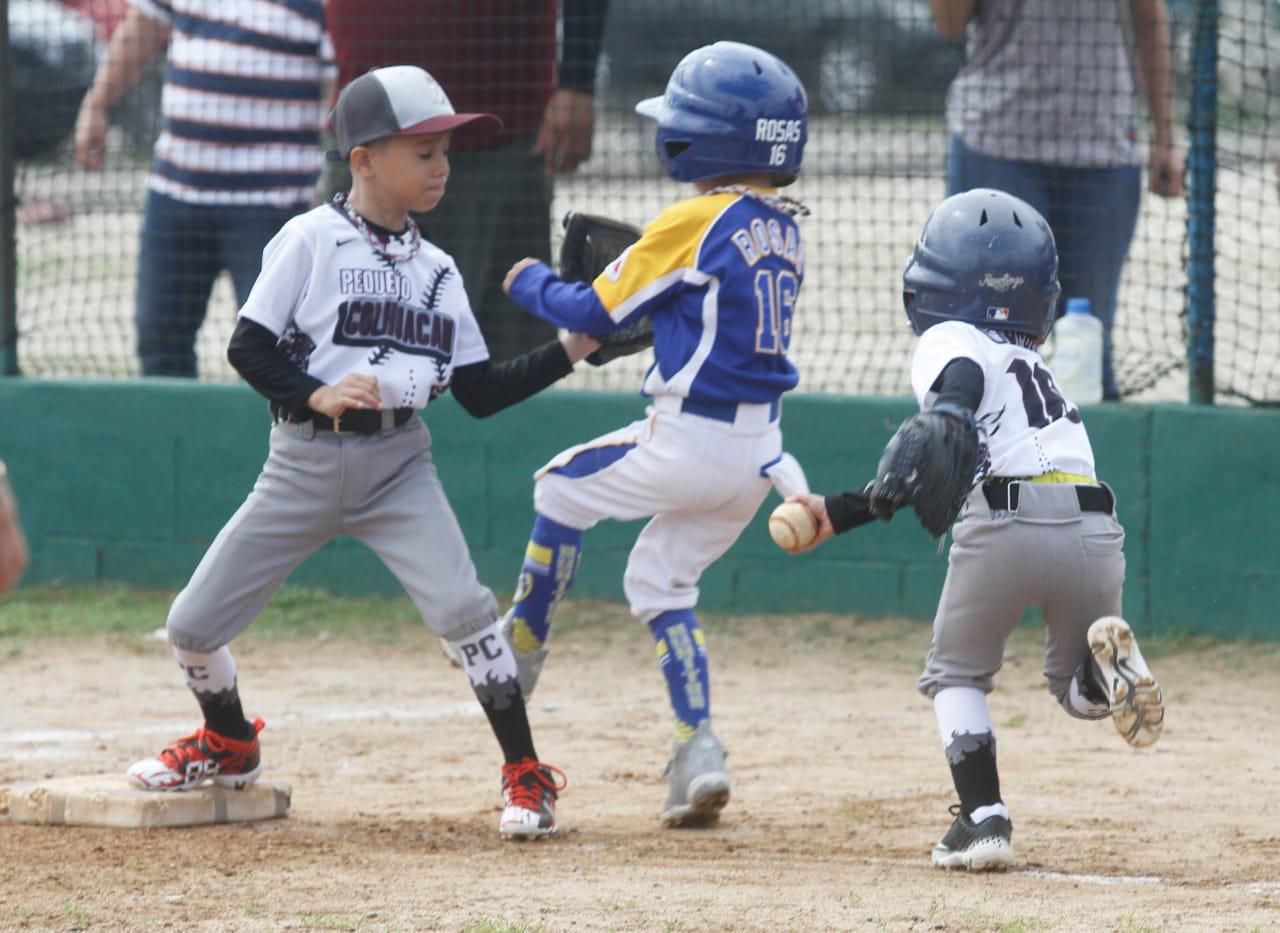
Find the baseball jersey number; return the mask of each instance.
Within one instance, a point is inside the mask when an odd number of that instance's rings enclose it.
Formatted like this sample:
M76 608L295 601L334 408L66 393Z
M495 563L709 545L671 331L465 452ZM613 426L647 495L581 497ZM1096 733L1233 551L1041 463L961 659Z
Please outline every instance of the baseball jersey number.
M1055 385L1050 373L1038 364L1033 366L1023 359L1014 359L1006 370L1017 379L1022 392L1022 399L1028 423L1031 427L1040 429L1065 416L1072 423L1080 423L1081 419L1077 409L1070 407Z
M755 292L758 308L758 319L756 352L774 355L788 352L791 336L792 320L799 287L799 282L795 274L786 270L761 269L757 273L755 279Z

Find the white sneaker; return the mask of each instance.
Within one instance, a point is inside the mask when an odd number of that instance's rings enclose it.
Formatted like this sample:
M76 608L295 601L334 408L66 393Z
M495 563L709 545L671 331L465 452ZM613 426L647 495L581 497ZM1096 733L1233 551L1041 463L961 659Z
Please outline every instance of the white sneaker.
M1151 746L1161 735L1164 717L1164 707L1161 689L1144 660L1129 625L1119 617L1109 616L1098 619L1090 627L1088 633L1089 645L1106 687L1113 722L1120 735L1133 747Z

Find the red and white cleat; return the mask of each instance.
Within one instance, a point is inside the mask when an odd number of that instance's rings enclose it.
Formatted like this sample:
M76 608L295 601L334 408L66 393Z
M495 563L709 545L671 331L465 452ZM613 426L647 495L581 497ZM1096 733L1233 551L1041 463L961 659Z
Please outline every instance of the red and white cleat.
M515 839L533 839L553 836L557 831L555 808L558 794L567 787L567 778L559 769L532 759L526 759L518 763L504 765L502 769L504 810L500 822L499 833L505 837Z
M140 789L155 791L183 791L192 789L209 779L220 787L241 790L258 780L262 770L258 736L265 724L261 718L253 722L254 736L248 740L236 740L220 735L202 727L191 735L178 740L154 757L137 762L126 771L130 779Z

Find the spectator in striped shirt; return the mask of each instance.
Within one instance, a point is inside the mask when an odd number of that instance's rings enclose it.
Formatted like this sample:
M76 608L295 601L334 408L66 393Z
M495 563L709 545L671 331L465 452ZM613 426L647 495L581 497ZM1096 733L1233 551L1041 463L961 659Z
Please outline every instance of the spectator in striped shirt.
M328 46L322 0L251 0L225 5L199 0L132 0L131 10L115 34L80 109L75 136L76 161L86 170L102 169L108 124L107 108L137 80L151 59L168 46L162 105L163 126L154 149L140 245L136 307L137 342L143 376L196 377L195 336L202 323L214 281L224 269L231 274L239 305L243 305L257 276L263 248L286 220L307 207L322 165L319 137Z

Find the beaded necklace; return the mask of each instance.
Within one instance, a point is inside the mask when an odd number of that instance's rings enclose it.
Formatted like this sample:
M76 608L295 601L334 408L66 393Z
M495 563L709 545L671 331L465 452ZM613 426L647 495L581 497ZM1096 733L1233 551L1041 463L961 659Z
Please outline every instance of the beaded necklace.
M742 185L726 185L716 187L704 192L705 195L726 194L736 194L750 198L759 202L774 210L792 217L799 216L808 216L811 212L803 203L796 199L788 196L767 194Z
M348 220L363 236L377 254L392 264L410 261L416 256L421 246L421 238L418 226L411 216L407 217L407 234L408 244L405 250L399 254L389 250L390 242L400 242L405 234L394 235L392 240L385 244L372 232L365 220L350 204L345 193L337 193L332 200L341 209Z

